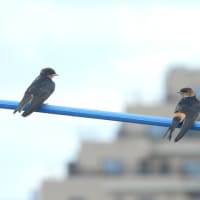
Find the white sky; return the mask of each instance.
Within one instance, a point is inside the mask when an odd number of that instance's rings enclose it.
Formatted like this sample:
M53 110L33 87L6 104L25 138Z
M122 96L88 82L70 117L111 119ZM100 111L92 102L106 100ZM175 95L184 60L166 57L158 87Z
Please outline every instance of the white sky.
M146 104L162 101L164 94L164 78L171 65L182 64L197 68L200 63L200 30L199 26L200 16L200 3L196 1L153 1L125 1L121 0L115 1L63 1L36 0L20 1L9 0L0 2L0 49L1 57L0 62L1 70L0 99L7 100L20 100L26 88L38 74L41 68L48 66L54 67L60 76L55 78L56 90L47 103L57 105L100 109L112 111L122 111L125 103L129 100ZM81 139L108 140L112 139L119 123L95 120L40 114L36 113L25 119L17 115L13 115L11 110L1 110L0 117L2 124L0 128L0 163L1 167L0 176L0 185L1 189L0 200L27 200L33 190L38 188L43 178L51 176L62 176L65 172L65 163L69 160L74 158L78 150Z

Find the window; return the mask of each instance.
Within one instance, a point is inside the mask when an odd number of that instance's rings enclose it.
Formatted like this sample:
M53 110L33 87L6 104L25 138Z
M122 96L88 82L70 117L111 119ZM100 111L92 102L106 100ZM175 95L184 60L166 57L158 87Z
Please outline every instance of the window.
M193 200L200 200L200 192L190 192L192 193L188 193L188 197Z
M158 173L163 174L169 174L171 171L171 167L167 161L160 161L158 164L158 170L157 168Z
M68 164L68 169L69 175L75 175L79 173L79 170L77 164L74 162L72 162Z
M104 172L108 175L118 175L122 173L123 171L123 167L124 169L122 161L117 159L105 159L104 161L103 159L102 167Z
M186 161L182 164L181 169L182 172L186 175L192 175L197 176L195 175L200 175L200 161L198 160L190 160Z
M156 200L156 197L151 195L143 195L138 199L141 200Z
M142 175L146 175L150 173L151 173L150 164L148 160L144 160L140 161L140 162L137 167L137 173Z
M79 196L72 196L72 197L65 199L68 200L85 200L83 197Z

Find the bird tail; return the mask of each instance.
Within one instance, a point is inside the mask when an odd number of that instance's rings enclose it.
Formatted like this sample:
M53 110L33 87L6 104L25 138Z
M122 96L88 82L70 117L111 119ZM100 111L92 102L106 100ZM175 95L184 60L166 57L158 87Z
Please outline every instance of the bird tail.
M186 117L186 119L185 119L181 129L177 136L176 137L174 141L174 142L178 142L186 133L190 128L195 120L196 118L195 116L194 118L190 116L191 117Z
M25 110L22 114L23 117L25 117L31 114L31 113L35 111L35 109L27 109L29 110Z
M22 114L23 117L25 117L29 115L33 112L40 106L43 104L44 100L45 99L39 99L39 101L36 97L30 104L26 110L25 108L25 110Z
M13 112L15 114L17 112L21 112L28 103L30 103L33 98L33 96L31 95L25 95L19 104Z
M169 142L171 140L172 136L172 134L175 129L181 121L182 120L178 117L174 117L172 123L163 136L164 139L168 134L168 136Z

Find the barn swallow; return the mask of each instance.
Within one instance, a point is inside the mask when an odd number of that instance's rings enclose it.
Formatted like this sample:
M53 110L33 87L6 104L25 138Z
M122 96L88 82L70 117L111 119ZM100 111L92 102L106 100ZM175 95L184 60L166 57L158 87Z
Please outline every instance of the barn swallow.
M168 135L169 142L171 140L173 132L178 125L181 125L181 129L174 141L175 142L179 141L186 133L191 127L194 122L197 118L199 114L200 109L200 102L196 97L196 95L194 91L190 88L182 88L178 93L182 96L181 100L178 103L175 109L174 114L172 121L172 123L164 135L164 137Z
M15 109L13 113L20 112L25 108L25 110L22 114L23 117L25 117L29 115L33 112L41 105L42 105L45 100L54 92L55 88L55 84L52 80L53 77L57 75L54 69L50 68L45 68L43 69L42 69L39 75L31 84L27 89L25 92L23 97L16 109Z

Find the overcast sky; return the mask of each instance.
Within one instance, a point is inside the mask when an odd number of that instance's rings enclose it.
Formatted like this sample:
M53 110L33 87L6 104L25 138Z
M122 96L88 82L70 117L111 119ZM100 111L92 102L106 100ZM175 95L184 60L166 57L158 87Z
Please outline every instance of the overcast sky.
M200 1L135 1L115 0L87 1L75 0L71 1L47 0L21 0L16 1L12 0L4 1L0 0L0 49L1 57L0 62L1 70L0 99L7 100L20 100L25 90L42 68L48 66L53 67L60 76L55 78L56 86L56 91L46 103L57 105L99 109L113 111L122 111L126 102L130 100L137 103L150 104L162 101L164 94L164 83L166 74L172 65L187 65L192 68L200 67L200 30L199 26L200 16ZM35 189L39 188L41 181L48 177L61 177L65 172L65 163L75 157L82 139L109 140L113 138L120 123L51 115L36 113L25 119L17 115L13 115L11 110L1 110L0 115L1 122L0 131L0 163L1 167L0 176L0 185L1 189L0 200L28 200Z

